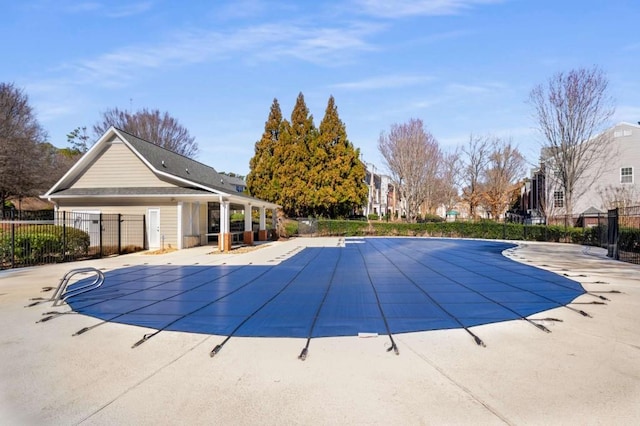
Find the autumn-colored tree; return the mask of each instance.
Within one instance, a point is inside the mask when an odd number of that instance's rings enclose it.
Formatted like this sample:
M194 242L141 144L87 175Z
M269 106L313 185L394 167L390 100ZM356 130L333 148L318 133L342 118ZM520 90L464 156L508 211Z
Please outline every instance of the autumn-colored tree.
M311 210L314 215L336 217L352 214L355 208L365 204L367 196L367 188L364 182L366 170L364 165L359 158L359 151L355 149L347 137L346 128L340 117L332 95L328 101L324 117L320 124L318 136L311 142L311 152L309 172L309 188L311 192Z
M166 112L162 113L158 110L150 110L145 108L135 113L124 111L114 108L103 113L102 121L95 124L93 128L96 138L100 137L112 126L152 143L179 154L194 159L198 153L199 149L194 137L190 135L187 129Z
M263 135L260 140L255 143L255 152L250 161L250 172L247 177L247 185L249 192L252 196L273 202L279 202L278 185L274 179L276 170L279 166L279 159L275 156L276 152L276 146L279 142L281 136L283 125L283 119L280 107L278 101L274 98L268 118L265 124Z

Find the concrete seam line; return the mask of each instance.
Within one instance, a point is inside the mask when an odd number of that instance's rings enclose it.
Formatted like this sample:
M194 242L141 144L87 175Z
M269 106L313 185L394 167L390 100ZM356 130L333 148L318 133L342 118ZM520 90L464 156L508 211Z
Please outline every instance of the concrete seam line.
M507 425L514 425L515 423L511 421L504 416L496 409L476 396L471 390L455 380L440 367L424 355L416 350L399 336L398 335L398 340L402 340L403 346L407 348L445 378L452 384L466 394L473 400L481 405Z
M180 355L154 371L128 388L87 416L81 420L77 423L78 425L83 423L90 419L101 411L109 406L113 403L157 374L163 370L176 362L194 350L201 345L214 336L208 336L200 341Z

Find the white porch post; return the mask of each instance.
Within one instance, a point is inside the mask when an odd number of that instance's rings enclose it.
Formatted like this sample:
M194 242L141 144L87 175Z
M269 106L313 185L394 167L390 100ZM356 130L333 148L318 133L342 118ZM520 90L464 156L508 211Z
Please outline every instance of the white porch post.
M252 217L252 208L250 203L244 205L244 233L243 238L244 244L249 245L253 245L253 240Z
M180 201L177 204L177 248L179 249L183 249L183 213L183 203L184 202Z
M230 205L229 201L220 201L220 225L219 246L219 250L225 252L230 250L231 248L230 219Z
M266 220L266 216L265 212L266 210L264 206L259 207L259 227L258 240L261 241L266 241L267 239Z
M272 228L277 235L278 230L277 215L277 209L273 208L275 209L272 209Z

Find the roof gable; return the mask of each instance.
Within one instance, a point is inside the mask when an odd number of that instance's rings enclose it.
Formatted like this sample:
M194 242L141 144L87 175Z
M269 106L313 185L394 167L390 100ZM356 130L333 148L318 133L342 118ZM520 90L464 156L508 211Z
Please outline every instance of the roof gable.
M206 165L137 137L119 129L115 129L120 136L158 173L175 177L185 181L201 184L211 188L219 190L223 192L235 192L235 186L229 184L225 177L217 172L214 168Z
M111 142L117 138L155 175L155 187L160 181L181 188L196 189L219 195L229 200L240 203L249 203L270 208L280 207L278 205L267 201L257 199L236 191L236 187L227 176L219 173L213 168L144 140L112 126L51 189L44 194L42 198L55 198L57 194L65 193L72 196L75 190L70 190L73 185L104 153ZM144 187L149 185L142 185L138 182L134 185L126 185L123 187ZM97 185L92 188L83 188L89 190L98 190L103 186ZM80 192L88 194L86 190Z
M99 155L92 161L90 165L82 170L69 185L68 188L105 188L118 187L122 188L131 187L168 187L176 185L160 178L128 145L123 142L121 138L114 134L104 145Z

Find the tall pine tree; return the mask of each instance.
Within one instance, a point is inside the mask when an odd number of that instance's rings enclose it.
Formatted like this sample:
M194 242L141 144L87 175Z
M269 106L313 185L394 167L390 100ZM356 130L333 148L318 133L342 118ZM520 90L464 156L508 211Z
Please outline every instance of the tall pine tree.
M290 122L284 122L282 136L276 147L276 156L280 161L275 173L275 179L278 185L279 197L279 202L288 216L306 216L310 214L311 198L312 192L308 182L309 168L310 148L318 132L313 123L313 118L306 105L303 94L299 93L292 113Z
M246 180L250 195L280 204L287 216L293 217L320 216L337 217L351 215L355 209L366 202L365 168L359 157L359 152L348 140L344 123L340 120L333 96L329 98L324 117L318 130L314 125L313 117L309 112L302 93L299 93L289 121L283 119L278 102L274 99L262 137L255 145L255 154L250 163L251 170Z
M277 99L274 98L267 121L265 123L264 131L260 140L255 143L255 153L250 162L250 172L247 177L247 185L249 192L252 196L273 202L279 202L278 185L274 178L275 171L278 166L278 159L275 155L277 150L276 147L282 135L283 121L281 110Z
M310 179L313 189L313 210L316 215L334 217L352 215L354 208L366 204L367 188L364 182L365 178L365 167L359 158L359 150L355 149L347 137L345 124L340 120L334 97L330 96L314 147L314 154L311 158Z

